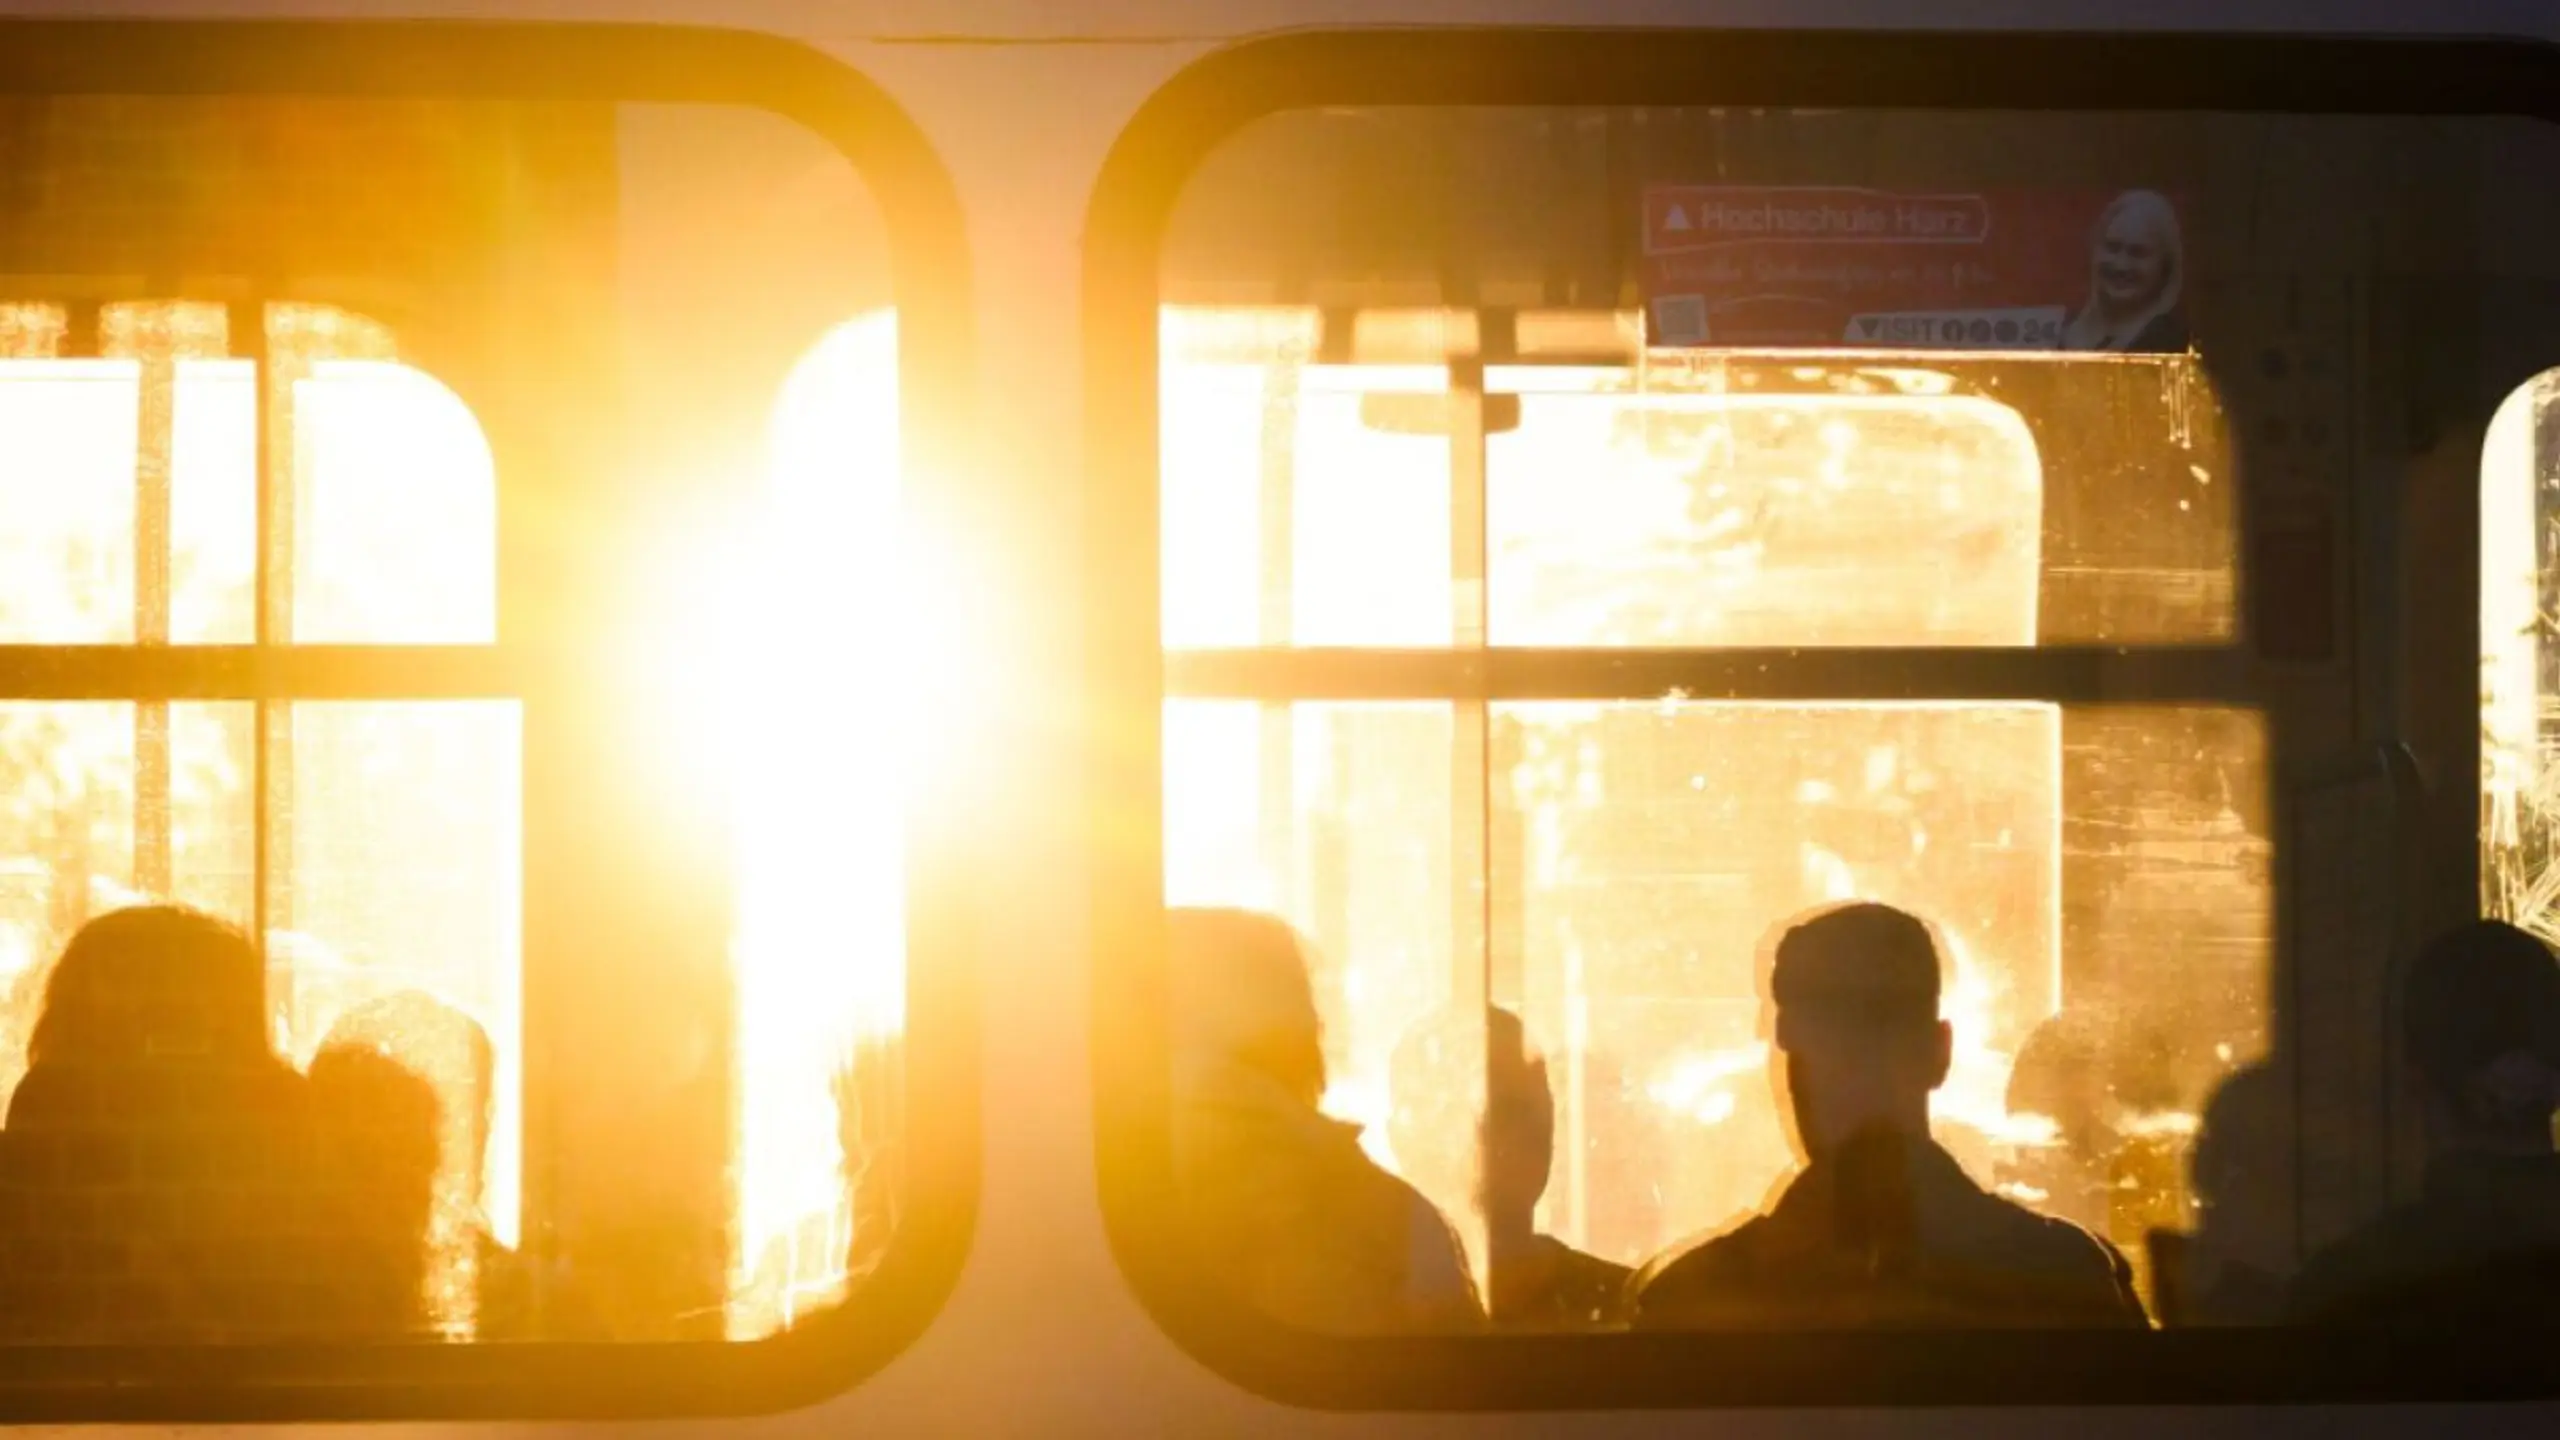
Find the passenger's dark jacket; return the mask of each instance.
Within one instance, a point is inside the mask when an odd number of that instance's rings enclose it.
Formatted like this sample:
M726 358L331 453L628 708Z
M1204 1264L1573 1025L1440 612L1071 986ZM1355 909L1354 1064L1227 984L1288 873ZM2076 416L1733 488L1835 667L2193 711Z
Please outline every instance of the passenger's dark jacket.
M1634 1324L1651 1329L1815 1330L2026 1328L2142 1328L2149 1324L2123 1257L2104 1241L2067 1222L2042 1216L1981 1189L1934 1141L1904 1145L1899 1180L1886 1181L1882 1197L1873 1181L1843 1180L1843 1163L1824 1159L1799 1173L1769 1213L1654 1262L1634 1281ZM1842 1204L1844 1192L1864 1196Z
M2512 1157L2466 1152L2441 1156L2429 1165L2421 1196L2313 1255L2288 1287L2287 1318L2299 1323L2366 1326L2401 1325L2437 1328L2450 1324L2553 1324L2560 1315L2560 1292L2552 1287L2560 1267L2560 1156Z
M1301 1328L1334 1333L1423 1333L1476 1328L1484 1322L1462 1252L1445 1219L1417 1190L1380 1167L1359 1147L1357 1129L1313 1111L1261 1076L1236 1066L1195 1068L1181 1078L1174 1127L1176 1171L1188 1230L1204 1270L1264 1313Z
M42 1064L29 1071L10 1099L0 1156L0 1341L124 1344L268 1343L390 1338L409 1328L421 1258L409 1247L384 1246L365 1221L378 1198L321 1136L303 1077L277 1061L246 1062L189 1059L114 1065Z
M1563 1331L1608 1328L1622 1322L1632 1270L1574 1248L1548 1235L1534 1235L1520 1253L1511 1255L1495 1250L1490 1309L1493 1323L1504 1328L1537 1331Z

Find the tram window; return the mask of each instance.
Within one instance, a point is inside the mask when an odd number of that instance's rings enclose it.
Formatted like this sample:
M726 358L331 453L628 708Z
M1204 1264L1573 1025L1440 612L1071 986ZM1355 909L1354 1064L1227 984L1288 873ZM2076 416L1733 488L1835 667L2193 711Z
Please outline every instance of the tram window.
M891 653L901 560L898 342L881 213L841 152L777 116L706 106L94 96L9 102L17 206L0 232L0 639L19 647L0 671L0 1297L0 1341L84 1344L759 1340L841 1307L893 1245L903 1204L907 703L804 661L820 644Z
M2491 905L2547 932L2533 649L2546 603L2538 413L2519 399L2495 428L2483 509L2487 834L2425 834L2350 717L2380 684L2337 600L2375 560L2340 549L2346 496L2489 410L2456 379L2554 346L2547 193L2520 180L2560 161L2540 128L2295 117L1340 106L1268 115L1209 150L1175 198L1156 258L1164 903L1172 916L1170 1194L1194 1205L1186 1284L1301 1331L2066 1329L2337 1320L2315 1296L2389 1203L2419 1193L2423 1143L2396 1081L2400 987L2432 913L2406 876L2415 852L2480 854ZM1289 1230L1281 1197L1380 1228L1359 1242ZM1909 1024L1837 1038L1906 1003L1946 1023L1939 1054ZM2443 303L2496 332L2374 326ZM1954 1204L2009 1238L1970 1249L1939 1227ZM1418 1299L1457 1268L1465 1304ZM2395 368L2346 370L2378 344ZM2403 621L2442 628L2431 598Z
M2550 374L2523 385L2500 407L2487 430L2481 472L2481 590L2480 613L2482 776L2481 874L2483 911L2548 938L2560 935L2560 773L2555 773L2550 650L2553 624L2552 505L2554 453L2547 439L2555 392Z

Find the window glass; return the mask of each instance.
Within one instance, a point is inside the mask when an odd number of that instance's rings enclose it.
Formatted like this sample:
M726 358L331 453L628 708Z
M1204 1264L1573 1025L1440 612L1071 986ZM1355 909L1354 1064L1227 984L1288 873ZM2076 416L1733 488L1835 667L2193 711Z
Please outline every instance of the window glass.
M1169 647L1446 645L1427 570L1448 520L1449 463L1482 465L1494 645L1735 646L2207 644L2237 635L2235 488L2214 377L2185 341L2185 315L2225 288L2226 276L2161 293L2179 343L2133 345L2064 367L2020 358L2040 348L2015 316L2088 312L2102 297L2099 245L2126 207L2162 223L2182 247L2222 244L2149 189L2098 194L2076 177L1961 196L1944 223L1980 224L1977 240L1859 231L1925 219L1926 199L1888 188L1669 183L1740 168L1734 125L1705 112L1396 111L1289 113L1258 122L1211 157L1186 189L1168 243L1163 471ZM1450 390L1448 356L1473 356L1491 422L1471 462L1428 407L1392 396ZM1762 144L1763 168L1783 168L1784 143L1811 145L1872 172L1902 164L1844 118L1795 116L1792 142ZM1699 288L1743 317L1714 349L1667 336L1643 297L1702 304ZM1267 166L1292 166L1322 192L1282 215L1252 183ZM1233 270L1288 271L1296 293L1239 305ZM1691 228L1723 214L1736 229L1702 245L1656 233L1675 202ZM1745 226L1756 223L1852 228L1775 240ZM1859 344L1861 323L1910 343ZM1393 580L1369 560L1412 552ZM1379 513L1338 520L1344 494ZM1503 174L1468 168L1509 152Z
M1761 964L1771 917L1869 898L1936 917L1948 963L1940 1007L1957 1035L1948 1078L1928 1099L1937 1135L1968 1175L2146 1255L2147 1229L2193 1218L2185 1162L2197 1111L2232 1059L2264 1050L2269 894L2261 725L2246 711L2033 704L1523 704L1493 711L1490 901L1450 861L1470 843L1452 800L1455 719L1449 706L1184 702L1167 712L1167 903L1253 909L1284 916L1304 935L1328 1070L1322 1105L1464 1230L1476 1221L1474 1158L1442 1132L1469 1124L1436 1094L1467 1076L1397 1062L1445 1016L1491 920L1490 992L1544 1050L1556 1109L1553 1170L1536 1211L1540 1232L1628 1267L1752 1212L1793 1161L1771 1074ZM2084 1163L2058 1129L2104 1117L2139 1126L2160 1150L2128 1179ZM2118 1054L2070 1055L2094 1030L2137 1037Z
M2021 645L2035 642L2043 491L2041 456L2016 413L1994 399L1938 393L1838 393L1826 387L1762 394L1639 391L1633 373L1596 372L1587 391L1542 388L1522 398L1519 429L1488 442L1491 636L1511 644L1874 644ZM1488 377L1495 394L1528 377Z
M2454 929L2438 881L2478 862L2488 909L2552 939L2538 647L2550 578L2539 380L2488 424L2519 366L2560 353L2553 136L2534 125L2228 115L1339 107L1270 115L1212 151L1180 193L1159 259L1164 875L1174 1036L1171 1200L1191 1282L1313 1331L2123 1328L2499 1316L2498 1266L2560 1249L2560 1230L2464 1220L2462 1183L2552 1215L2542 1079L2560 1076L2560 967L2509 931ZM2416 470L2488 429L2479 613L2383 567L2468 542ZM2448 713L2439 656L2478 624L2485 831L2419 801L2430 767L2472 763L2468 690ZM2484 1072L2521 1100L2483 1119Z
M2555 740L2549 711L2551 588L2560 577L2552 565L2551 455L2542 438L2553 386L2546 375L2521 388L2499 408L2487 432L2482 465L2480 550L2481 560L2482 901L2486 911L2546 937L2560 930L2560 866L2554 866L2555 821L2560 821L2560 775L2551 769Z
M30 463L10 466L14 489L25 493L11 511L25 518L11 529L9 576L20 578L8 607L11 638L26 641L118 640L131 636L131 550L116 543L132 529L132 487L119 482L132 472L132 442L114 443L114 437L132 434L136 389L129 366L121 384L89 367L13 359L5 401L13 444ZM68 483L50 483L46 472L64 476Z
M307 1068L341 1022L381 1026L380 1044L402 1042L405 999L426 991L473 1018L491 1051L486 1078L456 1065L428 1075L440 1109L434 1233L442 1250L456 1249L476 1222L501 1246L517 1245L521 1232L522 1114L520 720L510 702L305 703L292 712L289 829L270 814L269 934L282 953L274 958L284 1047ZM430 1277L437 1327L468 1337L477 1297L451 1277ZM477 1115L486 1134L451 1123ZM406 1023L428 1026L424 1010Z
M891 1245L902 1192L906 781L916 730L893 669L807 665L817 647L905 658L896 332L879 213L840 153L777 117L709 107L209 99L14 101L31 168L0 230L0 642L41 648L0 682L0 966L6 969L0 1160L5 1338L39 1343L746 1340L778 1333L846 1300ZM100 699L7 698L75 661Z

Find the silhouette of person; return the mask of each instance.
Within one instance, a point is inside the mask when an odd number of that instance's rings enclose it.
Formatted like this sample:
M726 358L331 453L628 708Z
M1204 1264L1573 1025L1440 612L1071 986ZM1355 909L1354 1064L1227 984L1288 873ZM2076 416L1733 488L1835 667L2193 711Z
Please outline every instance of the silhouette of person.
M1977 1186L1929 1133L1928 1096L1946 1079L1953 1035L1938 1013L1944 953L1929 926L1905 912L1877 904L1851 904L1815 912L1784 931L1766 968L1775 1078L1802 1165L1767 1214L1651 1263L1636 1281L1636 1324L1646 1328L1857 1329L2147 1326L2123 1256L2084 1229L2028 1211Z
M407 990L368 1001L341 1014L314 1055L310 1075L342 1144L369 1159L366 1181L380 1189L385 1203L368 1212L382 1236L403 1228L415 1252L421 1322L449 1338L524 1338L536 1328L530 1274L517 1255L496 1239L482 1205L495 1102L495 1049L484 1026L459 1008L423 991Z
M1522 1020L1508 1010L1489 1006L1480 1030L1454 1015L1440 1016L1410 1031L1393 1056L1390 1142L1408 1177L1421 1183L1424 1168L1441 1178L1436 1193L1468 1195L1486 1223L1489 1314L1498 1326L1545 1330L1597 1328L1619 1320L1630 1271L1537 1231L1535 1213L1554 1167L1555 1101L1544 1059L1530 1046ZM1480 1075L1486 1103L1480 1125L1464 1112Z
M2023 1145L2005 1173L2027 1189L2011 1192L2045 1213L2117 1242L2139 1245L2158 1223L2183 1225L2190 1205L2181 1149L2186 1126L2160 1123L2176 1106L2171 1077L2173 1049L2158 1030L2111 1011L2107 1016L2067 1009L2049 1016L2032 1030L2016 1055L2003 1103L2012 1118L2036 1116L2052 1123L2053 1133L2046 1143ZM2152 1255L2128 1255L2135 1265L2138 1291L2153 1295Z
M316 1052L308 1074L320 1145L314 1179L334 1208L349 1219L330 1281L346 1305L389 1319L392 1328L405 1333L425 1331L440 1318L429 1285L438 1172L441 1158L439 1102L433 1087L394 1055L370 1046L344 1043L334 1036Z
M2026 1148L2017 1165L2018 1179L2047 1195L2040 1209L2097 1233L2109 1219L2110 1163L2118 1139L2102 1063L2103 1039L2092 1020L2067 1010L2051 1016L2034 1028L2017 1052L2004 1098L2005 1109L2013 1116L2038 1115L2055 1126L2051 1142Z
M2400 999L2405 1056L2422 1108L2430 1155L2420 1196L2311 1256L2287 1289L2286 1315L2297 1322L2340 1325L2553 1325L2560 1313L2552 1283L2560 1277L2560 1156L2553 1151L2553 1114L2560 1109L2560 966L2542 941L2510 925L2483 919L2446 932L2425 946L2406 973Z
M1415 1188L1374 1164L1360 1147L1356 1127L1326 1117L1318 1107L1326 1084L1321 1031L1300 938L1283 921L1235 910L1175 910L1168 917L1172 978L1175 1173L1185 1222L1204 1268L1230 1290L1275 1318L1310 1330L1350 1334L1466 1329L1483 1323L1463 1254L1444 1217Z
M2279 1319L2284 1302L2284 1273L2292 1267L2294 1214L2290 1179L2290 1107L2280 1071L2256 1062L2227 1077L2204 1106L2191 1157L2191 1187L2197 1203L2197 1228L2192 1236L2157 1230L2149 1237L2161 1323L2169 1326L2266 1324Z
M21 1222L9 1239L34 1249L9 1261L36 1260L49 1280L41 1296L18 1295L8 1323L19 1336L112 1343L194 1343L286 1340L380 1330L396 1322L339 1288L346 1217L321 1197L307 1082L270 1049L262 958L246 936L215 919L177 906L155 905L115 911L84 924L52 967L29 1043L30 1066L8 1103L8 1163Z

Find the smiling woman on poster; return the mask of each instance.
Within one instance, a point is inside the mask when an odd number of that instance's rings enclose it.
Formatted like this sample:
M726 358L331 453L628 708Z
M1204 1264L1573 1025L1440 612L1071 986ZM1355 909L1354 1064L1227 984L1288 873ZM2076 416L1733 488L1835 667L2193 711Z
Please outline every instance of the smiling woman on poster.
M2063 331L2063 350L2174 354L2188 349L2189 335L2180 307L2184 269L2183 241L2176 209L2161 193L2132 189L2117 196L2102 213L2092 235L2089 295Z

